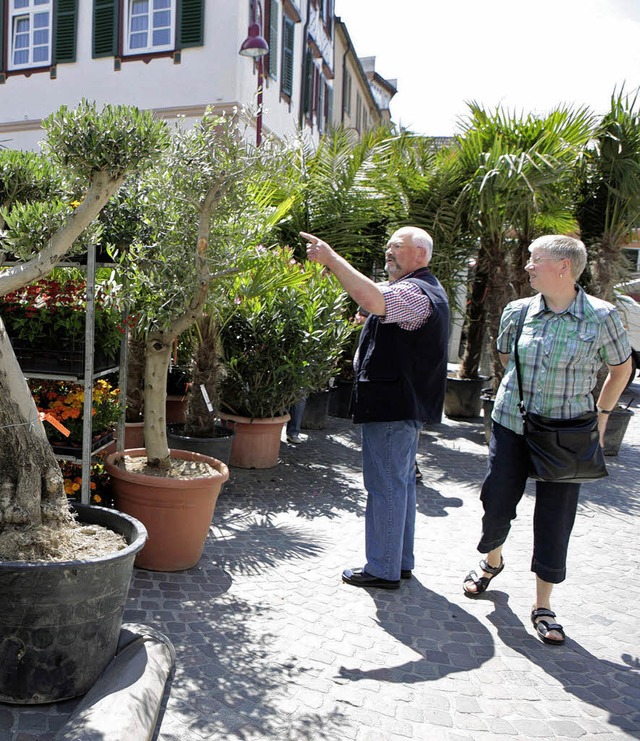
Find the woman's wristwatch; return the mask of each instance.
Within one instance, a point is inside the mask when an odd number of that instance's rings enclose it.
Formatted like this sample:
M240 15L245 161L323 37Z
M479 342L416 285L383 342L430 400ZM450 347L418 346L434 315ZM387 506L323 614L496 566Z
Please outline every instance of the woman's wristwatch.
M597 407L597 409L598 413L606 415L610 415L613 410L606 410L599 407Z

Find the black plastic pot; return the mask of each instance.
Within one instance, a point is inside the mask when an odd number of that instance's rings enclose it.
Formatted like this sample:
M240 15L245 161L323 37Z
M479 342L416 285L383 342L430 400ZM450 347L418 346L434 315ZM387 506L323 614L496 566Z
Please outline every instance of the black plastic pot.
M303 415L301 427L304 429L321 430L325 428L328 422L329 404L332 392L328 390L310 394L307 398Z
M166 390L168 395L177 396L184 396L187 392L190 376L188 371L178 366L172 366L169 370L167 376L167 383Z
M603 451L606 456L611 456L618 455L620 448L630 420L634 413L632 410L619 406L614 408L609 417L604 437L604 444Z
M480 416L482 404L480 397L484 386L489 379L486 375L475 378L459 378L451 376L447 378L444 405L444 412L447 417L454 419L476 418Z
M75 508L81 523L102 525L125 536L128 545L123 550L101 558L61 562L0 562L0 702L19 704L35 704L53 702L76 697L88 691L116 653L124 607L130 583L135 555L142 549L146 539L146 530L140 522L115 510L78 504Z
M228 465L233 439L235 433L232 427L221 425L215 425L216 437L204 437L188 436L184 434L184 424L174 424L167 427L167 435L169 447L174 449L191 451L215 458Z
M351 401L353 390L353 381L346 381L337 379L333 388L330 394L329 406L328 411L329 415L342 418L347 418L351 417L350 410Z

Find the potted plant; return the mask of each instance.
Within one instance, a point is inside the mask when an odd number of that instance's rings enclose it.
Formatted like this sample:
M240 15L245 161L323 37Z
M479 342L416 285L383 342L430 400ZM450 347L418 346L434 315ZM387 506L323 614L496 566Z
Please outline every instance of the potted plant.
M137 198L141 189L145 194L141 231L126 250L115 250L115 257L125 270L130 313L135 322L135 334L144 346L144 448L121 450L107 457L105 466L112 478L116 506L144 521L149 533L148 543L135 561L142 567L164 571L188 569L199 560L220 489L229 474L225 463L193 452L168 448L166 419L167 376L175 341L202 318L216 284L255 264L259 257L254 247L272 217L271 192L264 175L271 160L268 147L256 152L242 135L242 117L219 117L208 111L199 124L190 130L176 129L166 155L137 187L124 191L124 197Z
M223 417L234 421L236 425L230 460L232 466L251 468L265 468L277 465L281 431L288 418L287 409L300 398L326 385L335 368L343 344L349 333L348 323L343 318L347 297L332 276L323 275L321 266L297 263L290 248L279 248L263 256L263 264L269 266L273 274L291 278L291 285L270 290L262 290L257 294L249 288L253 279L250 275L236 276L231 291L232 303L221 329L221 342L224 361L224 374L221 386Z
M134 556L144 543L144 528L132 519L114 511L80 505L75 509L79 522L70 513L62 475L6 331L0 331L0 463L3 497L0 540L0 583L4 599L2 612L3 638L0 649L0 701L22 703L51 702L84 693L115 654ZM43 122L46 133L45 154L0 154L1 248L21 262L0 272L0 295L18 291L46 276L75 245L78 250L101 209L122 184L128 171L141 169L162 149L166 127L151 115L123 106L107 106L101 111L84 102L72 111L64 107ZM20 556L12 547L20 542Z
M186 392L186 404L185 417L182 423L169 423L168 432L168 440L171 448L190 450L217 458L228 465L234 433L234 424L219 418L220 405L219 378L221 372L218 321L214 314L208 312L196 324L195 341L191 373L192 380Z
M470 287L465 321L466 344L456 381L448 382L448 387L469 385L473 389L450 416L478 416L480 411L480 394L488 379L480 377L481 358L485 347L489 348L494 392L498 387L503 373L495 345L502 310L509 301L528 293L523 267L528 258L527 245L542 232L565 232L574 228L571 197L575 166L592 131L592 116L587 110L558 108L544 117L512 114L500 108L488 112L476 104L472 104L469 119L458 138L456 160L466 182L456 201L463 221L477 241L477 252Z

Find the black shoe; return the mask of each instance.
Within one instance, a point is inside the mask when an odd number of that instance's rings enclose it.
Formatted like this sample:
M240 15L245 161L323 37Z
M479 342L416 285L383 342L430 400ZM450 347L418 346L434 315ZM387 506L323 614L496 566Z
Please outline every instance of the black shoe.
M400 584L400 580L389 580L380 578L369 574L361 568L345 569L342 574L342 580L346 583L356 587L379 588L395 590L399 588Z
M407 579L411 579L412 577L412 570L401 570L401 578L406 580Z
M414 463L415 473L415 477L416 481L420 481L423 479L423 475L421 471L418 466L417 462Z

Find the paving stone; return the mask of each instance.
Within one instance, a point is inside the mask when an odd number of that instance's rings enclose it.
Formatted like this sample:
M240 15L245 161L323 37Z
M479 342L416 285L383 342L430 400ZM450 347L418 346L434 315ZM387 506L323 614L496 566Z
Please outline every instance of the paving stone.
M341 569L364 562L364 510L358 429L347 420L330 418L325 431L310 431L304 446L282 446L279 466L265 471L234 470L217 504L213 525L199 567L167 575L135 569L124 619L148 624L166 634L176 646L177 664L155 741L403 741L408 738L429 741L490 741L494 739L579 738L609 741L640 737L640 663L636 644L640 605L631 589L640 557L637 517L640 512L640 414L635 411L619 457L609 462L609 479L583 487L570 550L568 579L554 591L554 607L569 636L565 647L547 647L534 636L529 619L535 579L529 570L534 486L528 487L505 549L506 568L490 590L476 600L463 596L462 577L477 564L481 508L478 493L486 462L481 420L445 421L421 433L418 460L426 476L418 491L415 575L396 591L354 589L340 581ZM49 741L74 708L73 702L27 707L0 705L0 741ZM640 382L631 389L640 400Z

